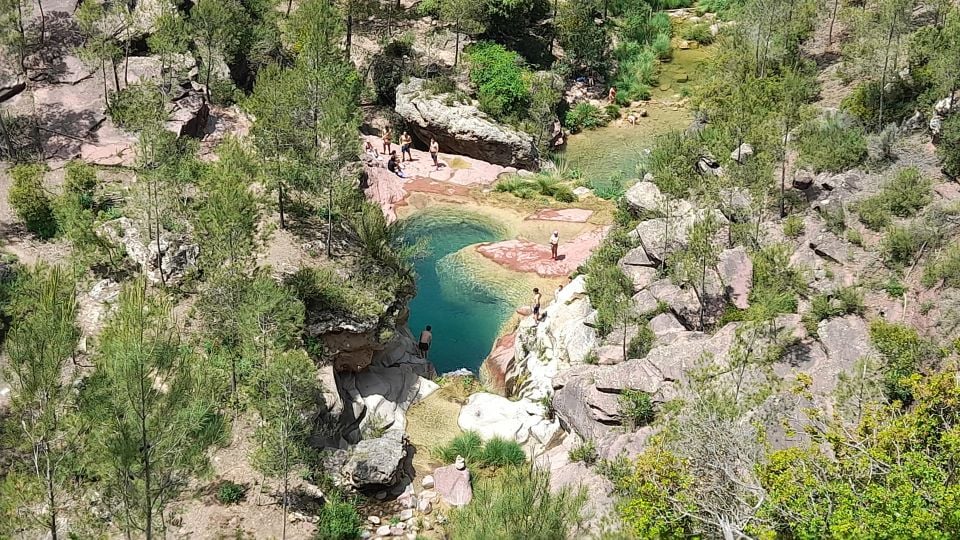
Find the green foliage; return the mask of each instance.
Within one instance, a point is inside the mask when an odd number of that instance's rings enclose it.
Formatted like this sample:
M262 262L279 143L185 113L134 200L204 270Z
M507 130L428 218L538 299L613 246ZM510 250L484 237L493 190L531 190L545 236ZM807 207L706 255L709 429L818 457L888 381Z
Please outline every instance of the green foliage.
M669 61L673 55L673 48L672 50L670 35L667 33L660 33L650 45L650 49L659 61Z
M334 268L327 266L303 267L287 279L287 284L307 307L309 312L328 312L345 314L361 320L367 320L381 316L392 291L381 289L382 284L368 283L362 275L352 274L347 277L339 275Z
M618 397L619 413L625 424L634 429L647 425L653 421L655 414L650 395L645 392L637 390L625 389Z
M13 178L8 197L10 204L28 229L41 238L45 239L53 237L57 231L57 226L54 216L51 200L43 188L42 181L46 166L39 164L17 165L10 169L9 174Z
M481 110L500 120L516 119L522 117L530 102L530 93L522 60L518 54L505 48L501 45L482 41L467 48L466 54L470 67L470 79L477 89L477 95Z
M680 540L692 536L697 529L693 519L677 510L677 506L684 507L689 495L686 490L694 481L685 473L684 464L677 456L669 452L653 451L646 451L638 456L635 464L619 473L614 480L616 489L621 495L621 503L617 509L627 529L638 538L653 538L673 540ZM678 505L671 504L671 500L678 500Z
M564 124L571 132L576 133L585 130L593 129L607 125L609 120L606 114L599 108L587 102L582 102L567 111L564 117Z
M617 101L621 104L627 104L633 101L649 99L651 88L658 83L658 52L650 46L642 45L635 42L628 42L621 44L614 53L617 60L617 70L612 83L618 90ZM662 39L659 46L663 46Z
M863 245L863 239L861 234L859 230L850 228L845 231L845 237L847 241L854 245L862 247Z
M140 131L163 121L166 114L166 98L155 84L147 83L139 83L125 87L112 96L107 111L114 123L124 129L132 131Z
M751 310L762 309L774 313L796 313L798 302L798 296L805 293L807 288L807 281L803 271L790 265L790 260L793 250L785 244L773 244L764 247L750 255L753 265L753 285L750 295Z
M797 144L800 155L800 163L817 171L840 172L854 167L861 163L867 156L866 140L862 129L852 125L841 116L833 114L818 121L809 123L801 130Z
M937 281L943 280L943 285L949 287L960 288L960 243L954 243L948 247L932 262L925 269L923 280L924 285L928 286L933 286Z
M796 238L802 235L805 229L805 225L802 216L796 215L790 215L783 221L783 234L789 238Z
M317 530L315 534L315 540L356 540L362 535L363 520L354 504L335 494L327 500L320 510L318 517Z
M610 41L607 27L595 23L596 6L592 0L570 0L559 5L555 22L558 42L566 54L565 59L575 73L592 72L604 72L607 66L607 51Z
M526 456L522 448L514 441L505 439L498 437L494 437L485 443L480 460L483 465L496 468L510 466L518 466L523 464L526 460Z
M889 226L881 243L881 252L887 264L897 269L912 264L913 260L925 246L932 242L936 241L935 232L923 223L919 222L914 222L906 226Z
M623 230L614 230L588 260L585 266L587 275L585 287L592 304L597 311L597 328L601 335L609 333L621 319L626 309L625 302L632 296L633 290L632 282L617 265L618 261L627 251L631 243Z
M929 181L922 177L918 169L912 167L899 170L896 175L882 186L879 193L860 202L857 208L860 215L860 220L872 230L878 230L890 224L891 214L900 217L909 217L915 215L918 211L931 202L933 197L932 188Z
M820 321L849 314L861 315L865 312L864 297L863 292L857 287L844 287L829 293L824 293L812 297L809 311L803 315L803 322L811 336L816 334L818 325Z
M892 274L889 279L882 285L882 289L887 292L890 296L897 298L902 298L906 291L906 286L894 276Z
M409 43L399 40L395 40L391 42L372 58L370 66L371 78L378 102L384 105L394 105L396 98L396 89L403 81L409 67L405 58L413 55L412 47ZM427 84L443 81L453 82L448 78L442 77L428 79ZM441 92L431 88L434 94L452 92L455 88Z
M697 42L704 45L710 45L713 41L713 35L711 34L709 24L705 23L696 23L696 24L685 26L681 31L681 37L684 39Z
M841 103L843 109L865 126L877 126L880 119L879 115L880 105L880 81L867 81L856 87ZM898 79L887 81L887 90L883 96L884 104L884 122L890 122L899 123L912 114L915 108L916 90L905 81Z
M920 337L915 329L901 324L890 323L878 318L870 324L870 340L884 361L884 393L890 401L897 400L908 406L913 399L910 377L918 373L922 367L927 367L941 357L941 351L931 342Z
M695 167L697 161L700 156L700 148L694 139L686 137L682 132L670 132L657 137L649 155L643 165L644 170L653 174L655 182L660 190L671 196L680 198L685 197L700 187L702 181Z
M651 349L656 336L644 319L643 323L638 328L638 333L630 341L628 347L628 357L631 359L644 358Z
M484 443L477 432L467 431L457 436L446 445L437 447L432 450L433 456L446 463L453 463L458 455L463 457L469 466L496 468L522 465L526 460L526 456L522 448L515 442L496 437Z
M944 172L949 175L955 178L960 177L960 115L954 114L946 119L943 123L940 141L937 147L937 153L941 160Z
M585 500L583 491L576 493L567 488L551 491L549 483L549 471L524 466L507 468L495 476L482 478L475 484L473 501L465 507L453 510L450 514L447 530L452 540L483 540L493 538L521 538L533 540L550 540L568 537L576 531L575 527L579 524L579 512Z
M572 462L581 462L588 466L593 465L598 461L598 455L595 443L591 440L582 443L570 450L568 457Z
M553 198L559 202L569 203L576 202L577 198L570 186L546 175L540 175L530 181L519 177L510 177L498 182L494 188L495 192L510 193L521 199L530 199L539 195Z
M245 497L247 489L245 486L226 480L219 483L215 497L220 504L225 505L232 505L241 502Z

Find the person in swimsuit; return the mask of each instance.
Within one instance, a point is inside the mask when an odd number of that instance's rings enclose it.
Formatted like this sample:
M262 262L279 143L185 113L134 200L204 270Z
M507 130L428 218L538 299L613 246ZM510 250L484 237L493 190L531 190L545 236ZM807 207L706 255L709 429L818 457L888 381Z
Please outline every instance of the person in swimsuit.
M394 150L391 154L389 159L387 163L387 169L401 178L407 178L406 174L403 170L401 165L398 159L396 152Z
M611 86L609 90L608 99L611 104L616 102L617 92L617 90L615 86Z
M540 319L541 295L538 288L534 288L533 291L534 295L532 305L532 312L537 325Z
M556 229L552 234L550 238L551 255L553 260L557 260L558 256L559 233Z
M391 155L391 144L392 136L391 129L388 125L384 130L382 135L383 147L383 153L387 155Z
M412 162L413 160L411 150L412 139L408 133L405 130L400 137L401 153L401 161L404 161L405 158Z
M427 357L429 348L432 341L432 327L429 325L427 325L420 335L418 342L418 348L420 357L426 359Z
M439 170L440 167L438 159L439 146L437 142L434 138L431 138L429 149L430 154L434 164L436 170Z

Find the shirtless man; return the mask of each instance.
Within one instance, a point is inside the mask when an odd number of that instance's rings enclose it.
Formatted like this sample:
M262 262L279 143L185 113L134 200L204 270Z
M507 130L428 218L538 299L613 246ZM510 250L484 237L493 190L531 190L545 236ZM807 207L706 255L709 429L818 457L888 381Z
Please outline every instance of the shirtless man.
M413 160L411 151L412 139L410 135L405 131L400 135L401 155L401 161L408 160L412 162Z
M383 150L384 155L390 155L392 146L391 145L392 135L391 128L388 126L386 126L382 134Z
M534 295L532 305L532 312L535 319L535 323L538 325L540 320L541 294L538 288L534 288L533 291Z
M557 260L558 256L559 231L554 230L550 238L551 255L553 260Z
M429 348L432 341L432 327L429 325L427 325L420 335L418 343L419 355L422 358L426 359L427 357Z
M440 167L438 159L439 145L436 140L432 138L429 147L429 152L434 163L435 169L439 170Z

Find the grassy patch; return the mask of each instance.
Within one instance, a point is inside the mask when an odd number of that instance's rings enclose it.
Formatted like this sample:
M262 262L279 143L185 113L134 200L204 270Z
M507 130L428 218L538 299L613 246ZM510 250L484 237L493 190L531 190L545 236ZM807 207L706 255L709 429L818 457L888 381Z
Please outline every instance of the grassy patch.
M479 434L472 431L468 431L459 435L445 445L434 448L431 453L437 459L448 464L453 463L458 455L463 457L469 466L473 467L498 468L521 465L526 461L526 455L518 443L500 438L494 438L484 443Z
M817 172L839 172L858 166L867 156L867 145L863 130L849 122L842 115L832 114L806 125L799 135L798 145L801 165L811 168Z
M922 177L918 169L912 167L901 170L891 179L882 186L879 193L860 202L857 206L860 219L869 229L877 231L890 224L892 216L909 217L914 215L933 200L932 186L928 180Z
M884 360L884 392L889 400L897 400L906 405L913 400L910 379L918 373L921 367L926 363L935 361L942 357L942 351L931 342L920 337L916 330L904 325L889 323L882 319L876 319L870 325L870 339Z
M804 314L802 320L808 332L812 335L816 335L819 322L831 318L851 314L862 315L865 311L864 296L862 291L856 287L845 287L830 293L819 294L811 298L811 306L808 312Z

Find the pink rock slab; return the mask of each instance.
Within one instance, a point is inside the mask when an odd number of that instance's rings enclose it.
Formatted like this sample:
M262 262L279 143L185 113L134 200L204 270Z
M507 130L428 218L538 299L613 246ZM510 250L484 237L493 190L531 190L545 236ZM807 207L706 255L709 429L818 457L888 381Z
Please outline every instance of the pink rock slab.
M486 371L488 383L497 390L504 391L506 375L511 368L511 365L514 359L516 333L514 332L500 337L494 346L492 351L482 366Z
M441 168L437 171L428 152L415 149L410 149L414 161L406 161L402 162L405 172L412 177L423 177L439 181L466 186L484 186L491 185L497 181L497 177L506 170L503 167L468 157L440 152L438 158L441 164ZM379 160L385 166L389 156L383 154L383 148L382 139L375 136L364 136L362 142L369 142L380 153ZM390 148L401 157L400 145L392 144Z
M530 220L557 221L575 223L585 223L593 214L592 210L573 208L567 209L543 209L525 219Z
M584 263L606 234L608 226L583 233L568 243L561 243L558 250L559 260L552 260L549 245L539 244L524 240L510 240L493 243L480 244L476 248L481 255L511 270L526 273L535 273L542 277L562 277L573 273L577 267Z

